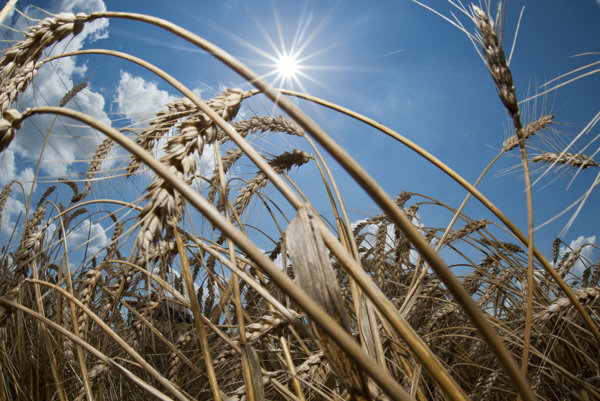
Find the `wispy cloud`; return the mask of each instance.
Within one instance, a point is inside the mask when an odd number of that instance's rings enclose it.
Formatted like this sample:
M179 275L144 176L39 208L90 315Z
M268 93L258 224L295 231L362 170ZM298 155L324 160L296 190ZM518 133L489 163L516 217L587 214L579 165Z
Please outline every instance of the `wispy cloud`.
M390 56L398 54L403 52L407 49L396 49L398 50L391 51L387 53L383 54L378 57L379 59ZM600 1L600 0L596 0L599 1Z
M92 255L95 254L104 248L108 243L108 239L104 227L99 223L93 223L86 219L78 228L68 233L67 238L67 245L72 250L77 250L87 248L88 254Z

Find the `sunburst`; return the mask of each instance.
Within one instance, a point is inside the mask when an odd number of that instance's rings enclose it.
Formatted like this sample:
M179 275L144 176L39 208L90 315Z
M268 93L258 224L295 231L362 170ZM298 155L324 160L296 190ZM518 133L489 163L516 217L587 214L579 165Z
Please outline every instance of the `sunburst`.
M267 46L259 45L255 42L250 42L246 37L238 35L222 27L208 23L215 29L238 42L247 50L260 56L261 60L253 59L247 59L248 64L255 67L259 67L260 78L268 81L274 86L285 89L306 91L304 85L309 81L320 86L325 85L315 77L314 72L320 70L348 69L348 67L339 67L328 65L318 65L314 64L318 56L326 54L334 48L338 47L340 43L332 44L326 47L315 46L316 42L321 43L325 40L316 41L323 29L327 27L333 16L334 6L328 10L316 21L314 16L308 9L307 3L295 22L291 21L282 22L274 5L273 10L273 17L270 24L265 24L265 16L259 19L249 11L248 16L253 20L256 30L261 33L266 42Z
M276 69L279 76L284 79L294 79L299 71L300 66L295 56L293 55L287 55L283 54L277 61Z

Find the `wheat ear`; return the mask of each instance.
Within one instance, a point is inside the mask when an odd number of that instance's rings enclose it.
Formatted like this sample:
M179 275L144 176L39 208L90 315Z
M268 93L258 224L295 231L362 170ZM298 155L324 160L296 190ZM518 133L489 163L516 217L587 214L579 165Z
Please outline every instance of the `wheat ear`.
M202 113L196 121L186 120L180 127L180 133L168 141L165 150L165 155L159 160L167 165L170 171L183 179L192 175L196 169L196 157L202 154L205 143L209 144L217 140L217 127L209 117ZM141 227L138 234L137 243L140 249L147 250L150 244L156 241L169 220L173 218L178 221L181 215L183 206L183 200L163 178L156 178L146 190L146 197L149 201L140 214ZM239 89L227 89L222 95L208 101L208 105L226 120L234 118L241 104L243 92Z
M88 87L88 82L84 81L74 87L65 93L65 94L61 99L59 103L59 107L63 107L79 93Z
M43 51L50 46L62 40L71 34L76 35L81 32L88 17L84 14L62 13L53 17L45 18L37 25L30 28L26 31L24 40L18 42L7 49L0 60L0 83L3 89L0 95L0 110L6 110L29 85L37 71L36 63L42 55Z
M253 196L258 192L258 190L266 185L268 181L266 174L264 172L260 171L255 177L248 181L247 185L240 192L234 202L235 209L237 214L241 215L248 205ZM284 153L275 157L269 161L269 165L279 174L280 174L290 169L294 166L301 166L309 161L311 157L309 154L303 151L293 150L294 151Z
M144 129L137 136L137 144L147 151L151 151L157 140L167 133L171 129L180 121L185 118L199 113L198 108L188 98L181 98L167 104L165 110L161 110L156 113L155 117L150 120L148 127ZM126 170L128 175L134 174L140 166L140 161L132 155L131 160Z
M540 312L536 317L536 320L543 321L547 321L562 312L572 307L572 303L570 302L569 298L563 297L546 307L544 311ZM586 288L581 288L574 291L579 301L585 305L590 305L600 299L600 287L590 287Z
M255 116L247 120L237 122L232 125L237 132L244 137L250 134L253 134L260 131L265 132L280 132L287 133L291 135L304 136L304 131L301 126L293 120L282 116L274 117L267 116L262 117ZM224 135L219 137L223 142L227 137Z
M573 167L577 167L582 169L586 169L592 167L600 167L600 166L593 158L588 156L581 153L573 153L567 152L557 153L550 152L542 154L533 157L532 162L539 162L557 164L566 164Z
M523 129L522 134L524 140L534 135L538 132L544 129L553 122L554 115L544 115L537 120L530 123ZM503 143L503 152L507 152L513 149L519 145L519 139L517 135L513 135L506 139Z
M10 109L2 112L2 117L0 120L0 153L4 151L10 144L14 136L15 130L19 129L21 124L21 116L19 112L14 109Z

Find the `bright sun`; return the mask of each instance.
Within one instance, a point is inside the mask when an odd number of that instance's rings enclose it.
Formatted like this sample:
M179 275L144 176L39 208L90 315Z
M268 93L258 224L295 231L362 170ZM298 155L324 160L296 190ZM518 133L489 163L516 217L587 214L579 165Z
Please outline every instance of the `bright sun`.
M277 61L277 71L283 79L294 79L299 70L299 66L296 58L290 55L282 55Z

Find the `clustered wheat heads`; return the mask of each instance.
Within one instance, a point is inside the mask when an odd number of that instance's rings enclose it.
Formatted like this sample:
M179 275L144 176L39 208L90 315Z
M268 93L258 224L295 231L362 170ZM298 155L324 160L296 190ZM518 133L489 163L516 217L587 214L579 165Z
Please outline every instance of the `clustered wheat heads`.
M165 155L159 160L184 180L188 178L196 171L196 156L202 156L205 144L212 144L217 138L217 128L209 117L201 114L196 118L184 121L179 128L179 134L169 140L165 148ZM138 246L143 250L147 250L150 244L156 241L163 229L172 219L179 220L183 209L182 198L177 195L169 184L158 177L148 188L146 197L149 201L140 214L141 226L138 236ZM238 89L229 89L220 96L209 100L208 105L216 111L227 121L235 117L239 109L242 98L242 91Z
M57 178L58 186L37 183L45 192L25 210L0 254L0 399L77 399L137 400L152 396L163 399L383 400L454 400L529 397L490 350L485 336L442 279L434 274L396 217L383 212L351 225L325 159L307 142L310 124L298 117L253 115L243 106L260 92L227 89L206 102L219 118L211 118L194 97L172 100L146 122L111 131L95 126L107 135L84 170L82 190L69 178ZM559 278L582 274L569 282L569 295L546 268L545 259L531 260L520 237L494 219L474 217L425 195L402 191L393 202L429 246L438 246L453 272L462 275L460 284L493 329L503 336L506 354L518 361L528 349L527 389L543 400L599 398L598 341L585 317L600 314L600 267L584 256L585 243L560 256L561 239L554 242L553 266ZM25 39L7 49L0 63L3 86L0 151L7 147L23 121L41 108L21 112L10 108L44 63L43 49L81 30L86 21L104 17L99 13L92 16L62 14L44 20L26 33ZM518 132L502 144L505 153L554 122L554 116L545 115L522 128L514 83L493 19L477 7L471 8L488 69ZM330 201L325 207L306 196L306 188L287 174L293 166L310 173L310 163L325 172L309 184L312 193L322 185ZM136 143L122 176L110 177L101 172L113 146ZM599 167L591 158L565 152L536 156L533 161L567 164L579 168ZM190 205L199 206L183 189L189 184L215 208L197 214ZM303 200L279 205L269 188L286 189ZM0 213L17 194L15 180L0 191ZM256 258L247 242L268 244L271 259ZM457 228L429 222L429 213L451 217ZM150 175L143 168L152 166L143 152L156 152L160 166ZM268 136L283 135L290 148L270 145ZM93 233L96 226L113 230L110 238ZM138 191L133 175L151 181ZM82 84L67 93L61 106L86 85ZM106 188L126 187L124 199ZM208 170L200 163L204 156L215 160ZM532 280L529 294L523 291L530 271ZM92 184L100 181L112 184L92 190ZM133 132L133 140L123 140L124 132ZM173 173L169 179L160 169Z

